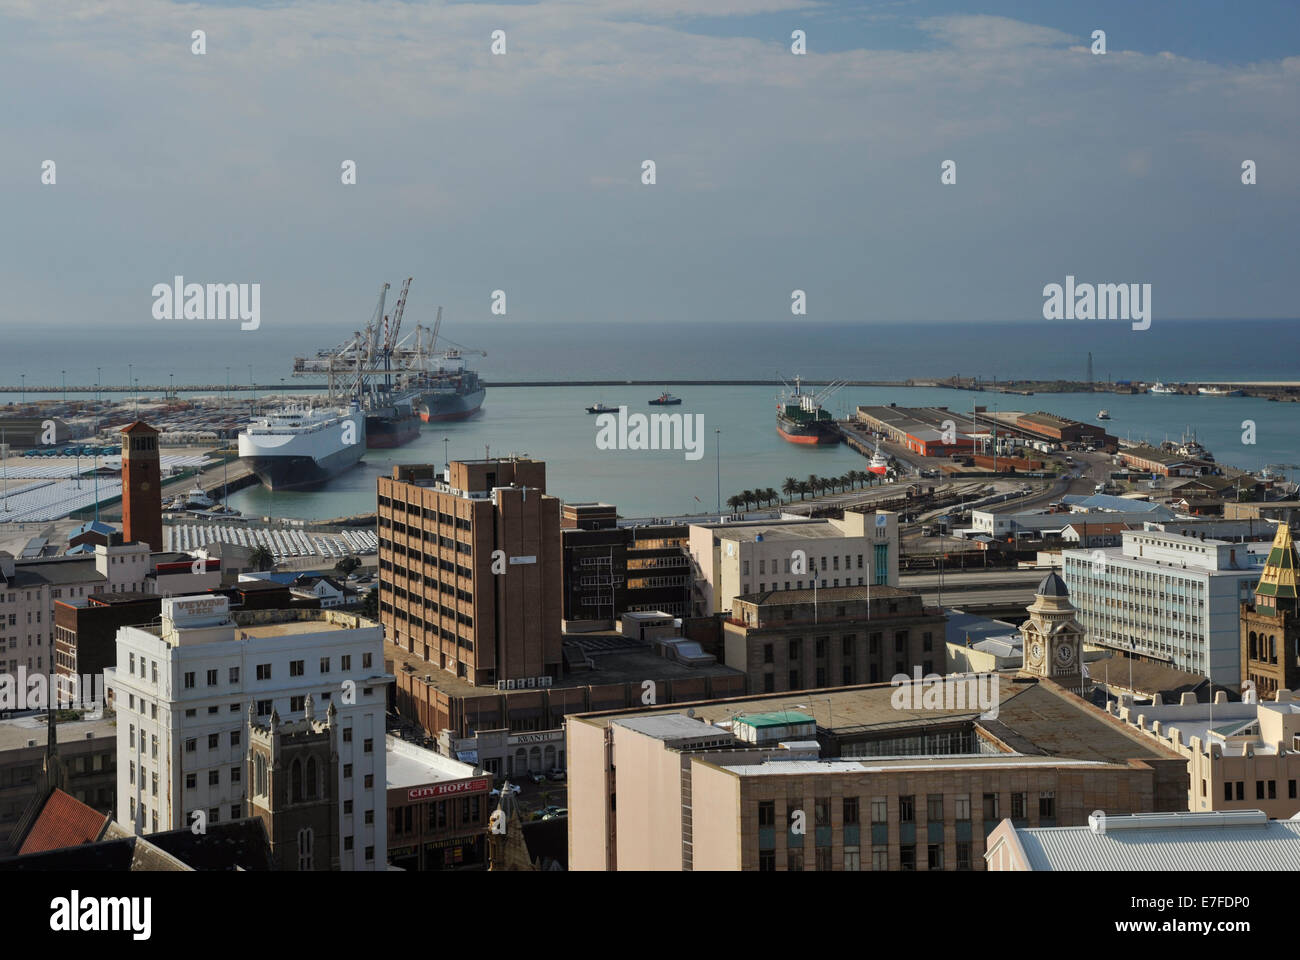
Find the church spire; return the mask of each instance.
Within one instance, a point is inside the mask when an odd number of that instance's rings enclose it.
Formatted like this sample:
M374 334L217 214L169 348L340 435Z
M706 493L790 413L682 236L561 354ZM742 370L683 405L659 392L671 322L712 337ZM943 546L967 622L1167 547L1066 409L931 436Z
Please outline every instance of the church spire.
M1255 592L1256 604L1293 611L1297 610L1299 595L1297 577L1300 559L1288 525L1284 522L1278 524L1278 528Z

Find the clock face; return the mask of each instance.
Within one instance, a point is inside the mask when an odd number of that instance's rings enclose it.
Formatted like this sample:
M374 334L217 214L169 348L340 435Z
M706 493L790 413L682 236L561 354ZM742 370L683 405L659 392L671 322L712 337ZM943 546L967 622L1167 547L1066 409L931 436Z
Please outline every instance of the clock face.
M1071 663L1074 657L1073 647L1068 644L1063 644L1056 649L1056 659L1061 665L1065 665Z
M1030 649L1031 660L1035 662L1040 661L1042 657L1042 646L1038 643L1034 643Z

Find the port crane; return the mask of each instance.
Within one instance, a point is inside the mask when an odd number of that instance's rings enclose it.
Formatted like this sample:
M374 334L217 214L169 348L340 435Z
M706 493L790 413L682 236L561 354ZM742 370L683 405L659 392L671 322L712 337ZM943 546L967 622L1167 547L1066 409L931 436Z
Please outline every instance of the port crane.
M373 406L387 403L393 392L436 377L441 367L436 361L440 359L455 360L466 354L486 356L487 352L454 346L439 356L434 353L442 321L442 306L438 308L432 331L420 324L402 337L402 325L412 277L403 283L391 315L383 312L390 283L382 284L375 310L363 330L355 331L351 338L331 348L318 351L314 357L299 357L294 360L293 377L326 376L329 403L334 404L345 398L359 400L367 397Z

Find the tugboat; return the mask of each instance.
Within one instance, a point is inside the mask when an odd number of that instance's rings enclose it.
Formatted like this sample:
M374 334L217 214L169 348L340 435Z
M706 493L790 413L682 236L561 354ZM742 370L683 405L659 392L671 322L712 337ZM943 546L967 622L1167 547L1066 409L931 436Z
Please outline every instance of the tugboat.
M815 395L802 391L801 378L796 376L793 390L778 397L776 427L781 437L789 442L804 444L838 444L842 437L830 412L822 408L824 403L843 383L834 381L820 393Z
M888 471L889 465L889 458L882 452L877 444L874 453L868 464L867 471L872 474L884 476Z
M1103 409L1098 412L1097 417L1098 420L1110 420L1111 417L1107 409Z
M665 391L660 396L649 401L649 405L667 406L670 405L680 405L682 402L681 398L676 397Z
M586 412L589 414L612 413L616 413L618 408L606 405L602 402L598 402L590 406L586 407Z

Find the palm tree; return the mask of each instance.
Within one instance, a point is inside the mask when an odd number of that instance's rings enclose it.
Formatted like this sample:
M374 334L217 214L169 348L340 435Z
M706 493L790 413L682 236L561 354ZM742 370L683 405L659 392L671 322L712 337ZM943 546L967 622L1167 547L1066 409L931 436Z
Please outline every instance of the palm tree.
M792 477L787 477L783 482L781 490L792 502L794 494L799 490L799 481Z
M741 492L740 495L747 509L749 508L750 504L756 502L755 494L753 490L746 489Z
M797 485L798 492L799 492L801 501L804 500L810 489L810 484L806 481L799 481Z
M855 486L860 486L863 481L867 479L868 475L863 471L854 469L850 471L850 475L854 482Z
M733 495L728 497L726 502L732 513L739 512L739 508L743 502L741 497L737 495Z
M807 483L810 490L815 497L824 486L824 481L815 474L811 474L807 479Z
M764 491L765 498L768 502L770 504L774 502L779 503L780 499L780 496L777 490L771 487L767 487Z
M275 564L274 558L270 551L263 545L259 545L252 550L249 557L249 563L259 571L267 571L272 569Z

